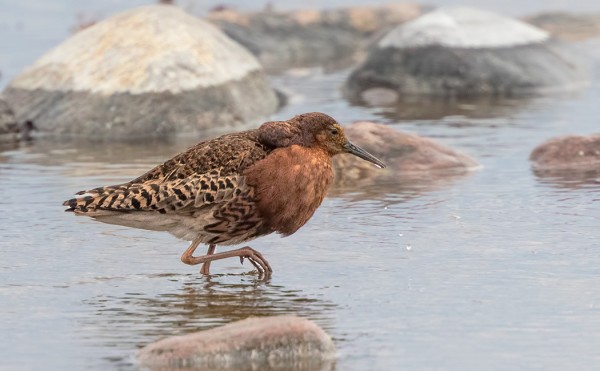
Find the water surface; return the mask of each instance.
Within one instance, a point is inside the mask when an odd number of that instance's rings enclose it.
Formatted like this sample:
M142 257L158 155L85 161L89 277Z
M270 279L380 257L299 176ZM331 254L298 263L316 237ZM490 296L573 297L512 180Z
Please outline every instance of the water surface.
M535 174L527 159L531 149L548 138L567 133L588 134L598 131L600 83L597 67L590 88L574 94L501 103L489 110L467 105L436 118L408 115L401 109L382 109L351 106L342 99L338 89L349 71L329 73L309 69L272 77L273 83L291 93L291 103L273 117L278 120L305 111L325 111L345 123L361 119L376 119L398 129L432 137L451 147L468 152L482 164L481 170L457 179L425 179L414 183L398 180L334 190L307 225L291 237L268 236L250 243L267 257L276 272L268 282L262 282L235 259L212 263L213 277L199 277L196 267L184 266L178 258L188 245L166 234L102 224L63 212L62 201L81 189L127 181L202 138L136 144L36 141L0 151L0 328L0 370L135 370L134 354L138 348L159 338L209 328L253 315L295 314L315 320L333 336L339 351L336 369L477 370L595 370L600 362L600 174Z

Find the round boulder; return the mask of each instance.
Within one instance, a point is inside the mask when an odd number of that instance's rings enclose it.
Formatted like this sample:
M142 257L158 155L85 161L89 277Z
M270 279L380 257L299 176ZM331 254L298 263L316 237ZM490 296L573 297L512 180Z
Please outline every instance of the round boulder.
M79 32L45 55L15 78L4 92L5 97L12 105L19 121L31 120L35 122L39 130L51 133L93 137L122 137L161 136L188 133L257 121L275 111L278 105L275 92L269 85L257 60L245 49L212 25L171 6L157 5L137 8L111 17Z
M384 171L376 168L371 164L354 156L348 155L339 155L334 158L334 166L336 170L336 180L338 184L376 177L390 175L408 176L415 175L418 179L420 174L426 173L428 177L435 175L439 176L463 174L479 167L478 163L466 154L443 146L431 139L408 133L399 132L388 126L372 122L362 121L345 127L345 132L350 141L382 160L388 166Z
M291 369L311 370L330 369L335 358L335 346L330 336L314 323L306 319L292 316L276 316L272 317L249 318L212 329L186 335L170 337L145 346L138 353L137 359L143 367L152 370L177 369L181 368L230 370Z
M586 76L580 64L566 47L551 39L548 33L525 23L481 10L463 7L443 7L397 27L384 36L372 49L367 59L350 75L346 85L346 92L351 99L360 101L364 99L373 100L371 96L384 97L386 103L399 97L412 94L446 97L459 96L511 96L577 87L586 83Z
M600 133L588 136L564 136L551 139L543 143L534 149L530 156L534 169L539 170L556 170L571 169L575 170L582 169L600 170Z

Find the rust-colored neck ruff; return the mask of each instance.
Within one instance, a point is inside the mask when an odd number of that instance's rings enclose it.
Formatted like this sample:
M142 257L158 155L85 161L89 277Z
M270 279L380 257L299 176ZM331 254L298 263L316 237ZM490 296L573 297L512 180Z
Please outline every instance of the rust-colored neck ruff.
M309 220L324 198L333 179L333 174L331 158L323 148L293 145L291 146L274 150L269 156L247 169L245 173L248 185L254 187L259 211L264 219L267 227L274 231L287 235L294 233Z

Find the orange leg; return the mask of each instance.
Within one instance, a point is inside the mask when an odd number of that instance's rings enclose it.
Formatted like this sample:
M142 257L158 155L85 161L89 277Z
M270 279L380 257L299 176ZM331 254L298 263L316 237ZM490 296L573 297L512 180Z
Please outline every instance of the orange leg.
M200 273L204 275L209 275L210 273L210 261L206 261L202 266L200 270ZM216 245L214 244L210 244L207 252L205 256L212 255L213 255L216 248Z
M264 274L269 277L272 273L272 269L261 253L248 246L238 249L214 254L215 245L211 244L206 255L197 257L192 256L194 252L201 242L196 239L183 254L181 257L181 261L186 264L193 265L210 263L212 261L233 257L239 257L242 264L245 257L253 264L260 274ZM204 264L200 272L203 274L208 274L209 266L205 268Z

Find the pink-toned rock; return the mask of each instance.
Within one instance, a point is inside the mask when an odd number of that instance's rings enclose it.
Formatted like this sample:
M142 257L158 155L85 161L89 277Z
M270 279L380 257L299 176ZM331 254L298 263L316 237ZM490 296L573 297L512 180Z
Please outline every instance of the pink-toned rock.
M372 122L363 121L354 123L345 128L345 133L350 140L382 160L387 166L387 171L399 174L434 172L441 176L447 173L455 174L472 170L478 167L478 163L466 154L443 146L431 139L408 133L397 131L388 126ZM337 171L337 179L342 182L353 179L360 179L382 175L382 170L374 167L368 163L353 156L342 155L334 157L334 165Z
M596 38L600 36L600 14L594 14L562 12L546 12L524 18L525 21L551 33L555 37L565 40L574 41L579 41L592 38Z
M551 139L543 143L534 149L530 156L534 169L539 170L578 169L600 169L600 133L588 136L564 136Z
M236 370L241 369L257 370L271 368L317 370L322 369L323 365L332 364L335 358L335 347L330 336L314 323L306 319L293 316L277 316L273 317L249 318L212 329L186 335L169 337L146 346L139 351L137 356L141 366L154 370L178 370L196 368Z

